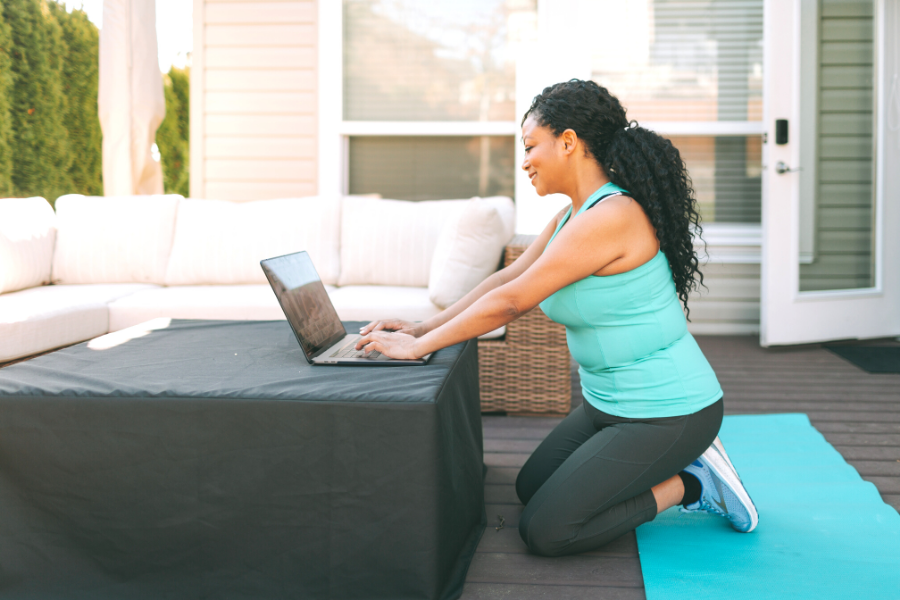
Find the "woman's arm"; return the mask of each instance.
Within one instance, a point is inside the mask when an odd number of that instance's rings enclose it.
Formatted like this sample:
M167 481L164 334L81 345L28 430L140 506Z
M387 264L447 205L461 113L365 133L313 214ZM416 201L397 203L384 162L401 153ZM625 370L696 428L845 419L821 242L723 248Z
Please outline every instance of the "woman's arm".
M542 247L535 243L529 250L537 248L538 252L531 265L516 277L499 285L473 300L453 317L418 338L382 332L374 332L360 339L357 348L365 347L367 351L377 350L393 358L417 358L445 347L482 335L514 320L560 289L595 273L611 263L623 257L629 250L642 243L647 233L645 225L640 217L643 213L637 203L631 201L611 203L586 212L566 225L551 245L541 254Z

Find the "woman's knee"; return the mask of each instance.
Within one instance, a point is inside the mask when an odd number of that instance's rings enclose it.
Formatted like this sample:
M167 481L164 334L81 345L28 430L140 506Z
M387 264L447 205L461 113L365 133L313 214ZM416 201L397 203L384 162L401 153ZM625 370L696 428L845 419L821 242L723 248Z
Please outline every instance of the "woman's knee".
M519 534L531 553L541 556L553 557L564 555L568 544L568 537L563 529L563 524L556 519L547 516L536 511L528 511L527 506L519 522Z

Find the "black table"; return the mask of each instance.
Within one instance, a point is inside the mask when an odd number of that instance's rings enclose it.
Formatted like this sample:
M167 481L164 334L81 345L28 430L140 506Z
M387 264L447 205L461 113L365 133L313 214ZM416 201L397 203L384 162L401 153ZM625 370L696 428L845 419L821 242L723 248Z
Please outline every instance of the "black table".
M476 342L472 341L439 351L425 367L309 367L285 322L173 321L169 326L141 336L75 346L0 370L0 598L255 598L455 598L460 595L468 566L485 525Z

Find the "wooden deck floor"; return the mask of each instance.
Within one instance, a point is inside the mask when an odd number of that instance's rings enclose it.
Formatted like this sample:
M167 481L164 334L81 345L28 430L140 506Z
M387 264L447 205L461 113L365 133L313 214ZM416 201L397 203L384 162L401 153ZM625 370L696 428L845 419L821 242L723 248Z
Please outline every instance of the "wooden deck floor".
M878 487L885 501L900 511L900 374L869 374L823 348L815 346L773 350L760 349L757 336L698 337L698 341L716 371L725 393L725 414L807 413L813 424L859 473ZM518 536L517 525L522 509L512 487L518 470L535 447L560 419L533 417L484 416L483 420L485 443L485 461L488 467L485 491L489 524L469 571L462 599L595 599L631 600L645 597L634 533L627 534L601 551L570 557L548 559L530 555ZM573 381L573 406L582 403L576 374ZM505 526L497 532L500 515Z

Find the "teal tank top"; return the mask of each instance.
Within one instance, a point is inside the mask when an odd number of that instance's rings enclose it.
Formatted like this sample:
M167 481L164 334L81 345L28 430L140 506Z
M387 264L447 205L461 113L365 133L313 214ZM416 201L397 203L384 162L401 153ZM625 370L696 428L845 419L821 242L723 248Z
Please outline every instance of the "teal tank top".
M569 350L578 363L584 397L591 405L611 415L628 418L653 418L679 416L694 413L716 402L724 395L714 372L688 329L666 256L660 251L649 261L630 271L610 276L589 276L557 291L539 305L552 321L565 325ZM580 209L576 217L607 195L625 191L609 182L592 194ZM571 207L558 226L548 246L571 216Z

